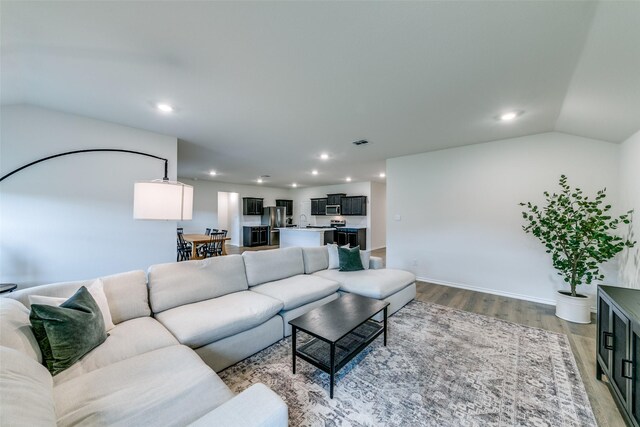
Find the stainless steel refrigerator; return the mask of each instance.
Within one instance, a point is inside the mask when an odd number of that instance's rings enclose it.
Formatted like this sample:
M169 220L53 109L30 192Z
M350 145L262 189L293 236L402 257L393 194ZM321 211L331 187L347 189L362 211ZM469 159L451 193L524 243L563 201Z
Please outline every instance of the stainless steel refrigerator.
M262 225L268 225L270 229L268 245L279 245L279 232L278 228L282 228L286 227L285 223L286 215L286 207L282 206L282 207L269 206L271 207L264 207L261 222Z

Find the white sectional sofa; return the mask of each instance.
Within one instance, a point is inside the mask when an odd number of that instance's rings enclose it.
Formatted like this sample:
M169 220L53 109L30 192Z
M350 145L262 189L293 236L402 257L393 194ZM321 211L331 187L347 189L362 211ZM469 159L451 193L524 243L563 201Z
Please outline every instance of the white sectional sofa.
M155 425L287 426L287 407L277 394L262 384L257 384L235 396L215 373L263 349L290 334L289 320L349 292L390 301L390 315L415 297L415 277L409 272L382 269L381 259L372 257L367 270L352 272L328 270L328 253L326 248L291 248L254 252L197 261L153 265L146 273L138 271L103 277L102 282L115 328L109 331L108 339L68 369L52 377L42 363L42 357L29 322L29 295L69 297L81 286L88 286L94 280L38 286L12 293L0 300L0 425Z

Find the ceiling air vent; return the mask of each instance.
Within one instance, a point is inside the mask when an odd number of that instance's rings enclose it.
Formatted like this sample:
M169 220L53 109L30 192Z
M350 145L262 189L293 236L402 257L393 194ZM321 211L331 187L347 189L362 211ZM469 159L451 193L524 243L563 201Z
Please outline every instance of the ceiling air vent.
M357 140L359 141L354 141L353 144L357 146L360 146L365 145L369 143L367 140Z
M268 175L261 175L260 178L269 178L272 176Z

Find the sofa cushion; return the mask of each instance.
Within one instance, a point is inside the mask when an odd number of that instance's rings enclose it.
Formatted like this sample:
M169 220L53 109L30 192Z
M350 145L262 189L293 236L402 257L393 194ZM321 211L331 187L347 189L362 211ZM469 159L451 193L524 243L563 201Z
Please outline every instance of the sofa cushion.
M158 426L182 426L194 421L233 397L233 394L214 372L204 364L194 352L186 347L178 345L162 348L109 365L55 386L53 391L59 426L83 425L135 426L139 425Z
M157 320L161 322L181 343L195 349L224 338L252 328L266 321L278 313L283 308L283 302L255 292L247 291L241 291L216 298L170 309L156 315Z
M283 310L290 310L311 302L321 299L336 292L340 287L339 283L316 276L310 275L298 275L292 277L255 286L251 288L251 292L256 292L276 299L283 302Z
M313 274L340 283L340 290L376 299L383 299L389 296L415 282L415 275L406 271L390 269L366 270L347 272L343 272L336 270L322 270Z
M149 316L151 312L148 301L148 294L145 271L132 271L113 275L100 277L103 283L103 289L107 298L112 319L114 324L138 317ZM81 281L56 283L28 288L10 293L5 297L18 300L29 309L30 304L28 299L29 295L37 295L69 298L82 286L89 286L95 281L92 279Z
M254 286L264 283L282 279L300 274L304 274L304 263L302 253L302 249L298 247L291 247L289 248L268 250L264 251L247 251L242 254L245 264L247 279L249 286Z
M32 330L29 318L30 311L21 303L15 300L4 297L0 299L0 346L8 347L18 351L27 356L40 363L42 362L42 354Z
M303 258L304 264L305 274L311 274L317 271L327 269L329 265L329 255L327 246L323 246L319 247L306 247L302 248Z
M55 376L53 381L56 385L68 380L128 358L161 348L179 344L176 338L161 324L156 320L150 317L142 317L120 323L113 329L109 331L109 335L105 342L88 353L71 367Z
M247 281L245 273L244 261L240 255L229 255L231 256L209 258L204 260L198 260L154 265L149 268L148 273L150 302L153 312L157 313L186 304L193 303L248 289Z
M53 396L52 378L46 368L35 360L14 349L2 346L0 350L0 426L56 426L56 419Z
M30 320L37 340L43 355L43 361L51 373L55 375L71 366L83 356L106 340L107 336L103 317L97 304L86 287L82 286L73 296L59 306L55 306L35 304L31 306Z

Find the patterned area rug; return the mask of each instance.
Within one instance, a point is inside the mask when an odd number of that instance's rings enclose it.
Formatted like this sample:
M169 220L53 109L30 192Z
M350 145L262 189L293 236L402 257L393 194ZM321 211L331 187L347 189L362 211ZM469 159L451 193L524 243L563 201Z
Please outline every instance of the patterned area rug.
M220 376L234 392L240 392L255 383L262 382L281 396L289 406L290 426L597 426L567 338L563 335L433 304L414 301L389 318L389 346L383 347L381 337L337 374L333 401L328 396L328 375L302 360L298 360L298 374L292 375L290 337L222 372Z

